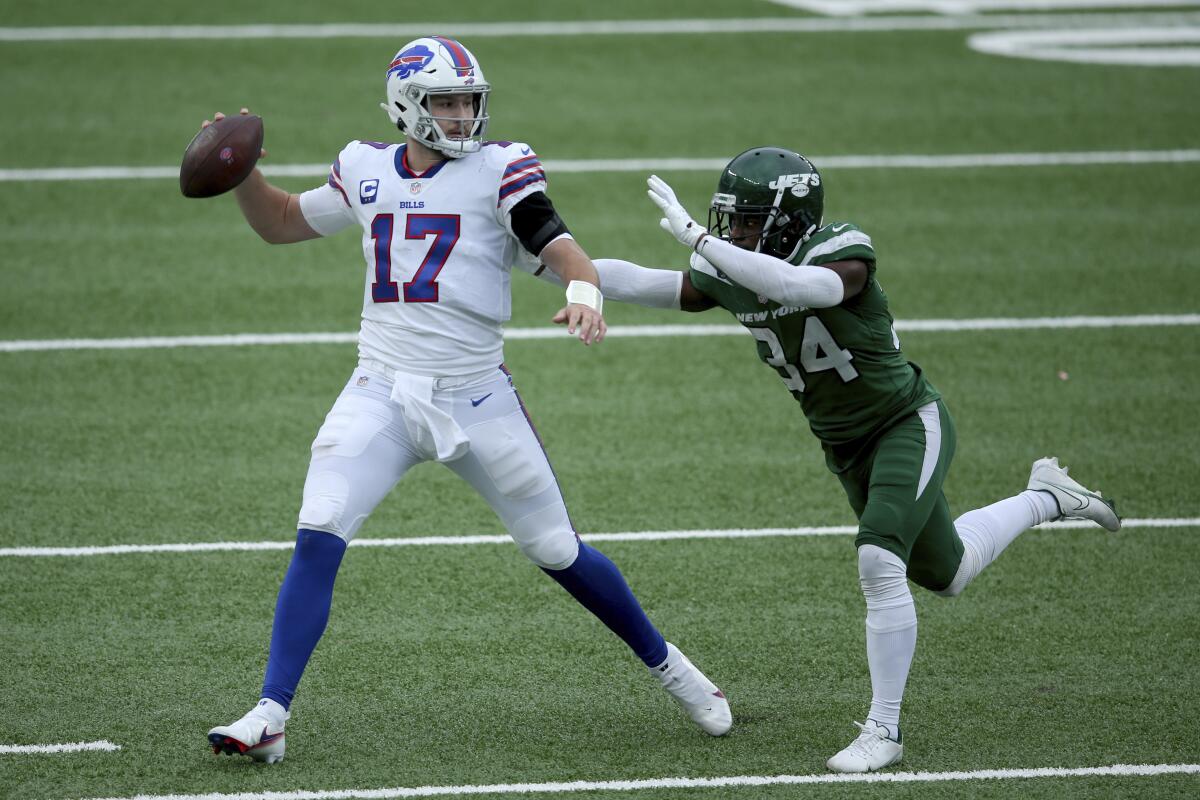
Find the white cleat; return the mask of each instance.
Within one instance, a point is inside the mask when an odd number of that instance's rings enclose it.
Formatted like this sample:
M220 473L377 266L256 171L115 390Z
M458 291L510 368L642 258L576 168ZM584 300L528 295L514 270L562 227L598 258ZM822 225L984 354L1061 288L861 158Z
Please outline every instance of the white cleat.
M732 723L731 709L723 693L672 644L667 642L668 657L662 665L651 669L668 692L680 703L691 718L707 733L713 736L722 736L730 730Z
M241 718L228 725L215 727L208 732L207 736L214 753L241 754L248 756L254 760L271 764L283 761L285 749L284 723L276 724L257 706Z
M1100 492L1089 490L1068 476L1067 468L1061 467L1056 457L1047 457L1034 461L1027 489L1050 492L1054 497L1064 519L1085 519L1093 521L1110 531L1118 531L1122 525L1113 500L1103 498Z
M900 741L889 738L887 729L869 718L865 724L853 722L860 730L859 736L844 749L827 760L827 767L833 771L843 773L865 773L885 768L899 762L903 754L903 746Z

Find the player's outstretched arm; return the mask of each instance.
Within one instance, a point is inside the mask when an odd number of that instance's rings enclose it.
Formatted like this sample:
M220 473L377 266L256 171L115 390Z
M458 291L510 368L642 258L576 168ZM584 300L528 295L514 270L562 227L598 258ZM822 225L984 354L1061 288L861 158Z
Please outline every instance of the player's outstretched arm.
M571 236L564 235L547 244L538 255L544 263L567 287L567 304L555 314L552 321L557 324L565 324L569 333L574 334L578 328L578 337L586 345L603 340L608 328L602 316L603 297L599 288L599 278L591 260Z
M868 271L866 263L856 259L821 265L807 266L796 265L763 253L752 252L707 234L697 243L696 252L739 284L781 304L817 308L835 307L860 292L866 284Z
M694 221L679 202L670 186L653 174L648 181L650 198L664 215L659 225L742 286L781 304L817 308L833 307L860 292L866 284L868 272L865 262L853 260L818 266L799 266L763 253L749 251L707 234L704 228Z
M299 197L269 183L257 167L251 173L234 191L239 207L250 226L262 239L272 244L283 244L319 238L320 234L309 226L301 211ZM214 116L214 121L223 119L225 115L218 111ZM204 120L202 128L213 123L208 120ZM244 115L249 113L248 109L242 108L240 113ZM264 149L260 157L266 157L268 153Z
M717 305L714 301L694 287L688 274L676 270L648 268L627 261L616 259L595 259L593 262L600 277L600 287L607 298L655 308L663 308L687 311L704 311Z

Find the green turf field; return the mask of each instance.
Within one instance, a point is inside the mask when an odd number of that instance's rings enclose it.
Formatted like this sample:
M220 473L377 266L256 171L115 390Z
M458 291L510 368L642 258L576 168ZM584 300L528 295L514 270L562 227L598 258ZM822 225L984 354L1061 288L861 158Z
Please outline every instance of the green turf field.
M848 742L871 697L852 537L845 535L609 542L597 545L620 565L656 624L726 690L736 727L719 741L698 732L618 641L510 545L351 548L340 573L331 621L294 701L286 761L273 767L211 755L203 733L240 715L257 699L286 550L21 558L5 548L291 541L312 437L355 363L352 343L5 352L17 340L355 331L364 269L356 233L272 249L247 229L232 199L184 200L174 179L13 180L4 171L65 167L173 167L203 118L244 105L265 116L270 165L329 163L348 139L389 137L380 101L384 66L403 40L376 38L0 41L0 282L0 798L220 797L395 797L405 787L826 774L824 760ZM1160 528L1038 530L1024 535L956 601L915 591L921 632L904 705L905 773L1200 764L1194 719L1200 703L1200 594L1195 589L1200 329L1194 324L900 333L906 354L926 370L954 413L960 444L946 490L956 514L1021 490L1032 459L1053 453L1137 520L1194 520ZM1004 59L970 51L965 30L463 37L493 82L491 136L529 141L546 160L724 158L769 141L819 157L1188 150L1200 149L1200 70ZM872 235L894 315L901 321L1200 313L1200 161L1169 163L942 168L825 168L826 221L853 221ZM795 402L756 358L749 336L614 337L591 349L570 340L511 340L505 357L549 451L577 528L585 533L847 526L854 518ZM587 798L1176 797L1200 794L1198 774L576 791ZM681 268L687 253L659 230L640 172L550 171L550 195L588 253ZM407 22L378 4L273 2L0 4L0 26ZM415 14L451 36L459 23L805 16L772 2L537 2L459 3ZM445 468L419 466L364 525L360 539L504 533L487 505ZM547 327L561 291L520 274L513 279L513 329ZM694 316L609 304L610 325L731 324L720 310ZM661 173L701 219L717 174L677 169ZM15 754L5 747L105 740L115 752ZM320 183L317 176L276 180L294 192Z

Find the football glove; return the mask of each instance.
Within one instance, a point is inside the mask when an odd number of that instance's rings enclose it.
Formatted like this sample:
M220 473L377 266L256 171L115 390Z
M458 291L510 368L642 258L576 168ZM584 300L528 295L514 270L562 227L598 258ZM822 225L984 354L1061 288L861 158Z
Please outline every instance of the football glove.
M660 226L683 244L693 249L696 245L707 233L706 228L693 220L683 206L679 203L673 190L667 183L655 175L651 175L647 182L649 188L648 196L659 208L665 216L660 221Z

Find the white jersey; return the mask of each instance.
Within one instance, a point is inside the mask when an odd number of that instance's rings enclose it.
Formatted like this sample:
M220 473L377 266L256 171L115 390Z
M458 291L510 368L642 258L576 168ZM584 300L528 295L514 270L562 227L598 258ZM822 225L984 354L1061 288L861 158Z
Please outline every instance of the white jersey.
M361 228L366 270L363 311L358 344L360 361L372 360L409 373L437 377L463 375L496 368L502 361L502 326L511 314L510 273L512 265L531 271L538 264L511 232L510 211L523 197L545 189L546 180L537 155L524 143L488 142L475 154L438 163L420 175L408 168L405 144L351 141L333 164L327 184L300 195L300 207L309 225L321 235L331 235L356 222Z

